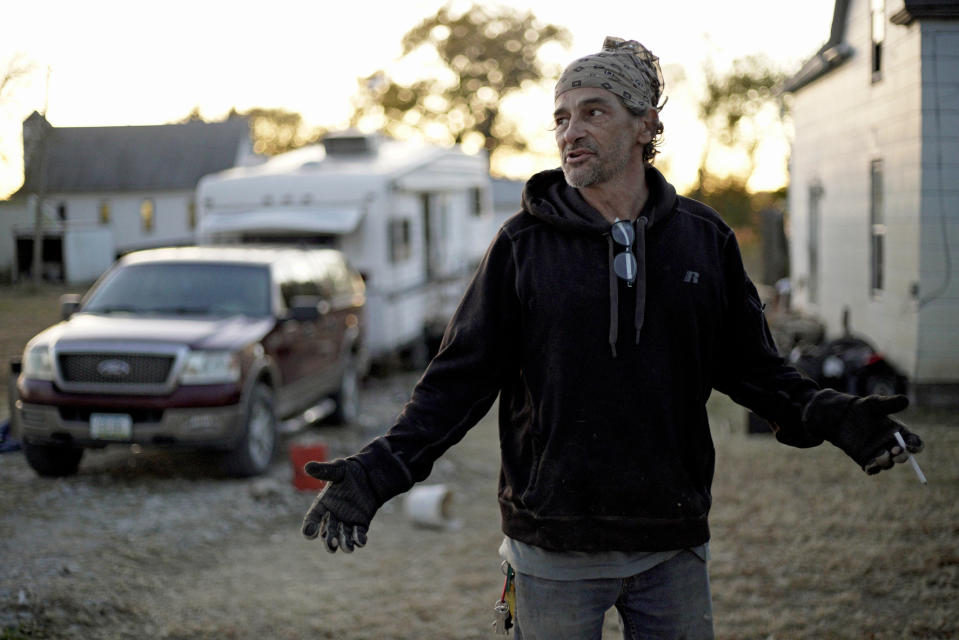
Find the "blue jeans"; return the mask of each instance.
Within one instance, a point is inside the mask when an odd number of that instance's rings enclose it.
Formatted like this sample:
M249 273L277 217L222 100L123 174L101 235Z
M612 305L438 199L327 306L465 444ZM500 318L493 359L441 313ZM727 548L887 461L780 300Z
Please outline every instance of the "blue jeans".
M713 636L711 597L706 563L690 550L683 552L643 573L623 579L612 578L570 581L549 580L522 574L516 575L516 639L521 640L601 640L605 613L614 606L621 615L625 639L712 640Z

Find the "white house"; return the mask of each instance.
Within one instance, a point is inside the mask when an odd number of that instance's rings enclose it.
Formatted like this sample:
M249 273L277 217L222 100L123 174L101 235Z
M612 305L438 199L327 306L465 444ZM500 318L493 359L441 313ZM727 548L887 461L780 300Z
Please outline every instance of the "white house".
M227 170L202 178L197 189L200 217L197 236L199 242L285 242L317 244L341 249L364 277L367 287L367 345L373 359L409 349L418 350L417 361L436 343L495 232L487 157L465 153L458 147L443 147L350 132L328 135L322 143L282 154L260 165Z
M959 0L836 0L829 41L786 83L785 90L793 95L794 141L790 160L789 223L793 301L799 309L821 316L832 335L840 333L843 310L849 310L852 330L868 337L909 376L918 403L956 402L959 397Z
M23 124L25 171L24 185L7 201L0 202L0 273L11 279L28 276L32 267L35 209L37 201L42 202L44 276L54 279L80 283L92 280L120 254L142 248L193 243L196 223L195 186L202 175L259 160L253 155L248 123L243 117L215 123L196 122L150 126L87 127L53 127L36 111Z

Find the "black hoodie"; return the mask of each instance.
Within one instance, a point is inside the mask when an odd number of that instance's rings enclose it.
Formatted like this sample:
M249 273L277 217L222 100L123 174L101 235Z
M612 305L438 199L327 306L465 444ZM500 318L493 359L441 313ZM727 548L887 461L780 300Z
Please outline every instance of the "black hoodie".
M545 171L530 178L523 195L523 210L504 224L491 245L447 329L439 353L426 370L392 429L356 455L383 502L429 476L434 461L482 417L498 395L502 463L499 487L503 531L512 538L547 549L652 551L696 546L707 541L714 454L705 405L712 388L723 392L778 425L780 441L809 447L822 441L807 436L801 425L802 408L818 388L780 359L768 330L756 290L745 273L734 234L714 210L677 194L656 169L646 169L650 195L637 223L636 254L640 276L632 287L612 274L613 244L609 238L610 224L566 182L560 170Z

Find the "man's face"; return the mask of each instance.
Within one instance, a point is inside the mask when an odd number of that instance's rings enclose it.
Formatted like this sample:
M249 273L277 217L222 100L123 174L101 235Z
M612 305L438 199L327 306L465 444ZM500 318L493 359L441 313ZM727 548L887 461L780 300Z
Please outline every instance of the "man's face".
M606 182L624 172L636 153L642 158L641 125L640 119L632 115L614 94L600 88L579 88L567 91L560 95L555 101L554 122L556 139L561 158L561 165L568 183L572 186L582 188Z

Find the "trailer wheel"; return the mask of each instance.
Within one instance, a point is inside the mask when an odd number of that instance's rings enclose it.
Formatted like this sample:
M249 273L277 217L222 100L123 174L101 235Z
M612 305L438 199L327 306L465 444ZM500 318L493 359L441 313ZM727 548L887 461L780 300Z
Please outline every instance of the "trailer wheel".
M80 461L83 455L84 449L75 447L33 444L28 442L23 442L23 448L26 460L36 473L42 477L63 477L73 475L77 473Z

